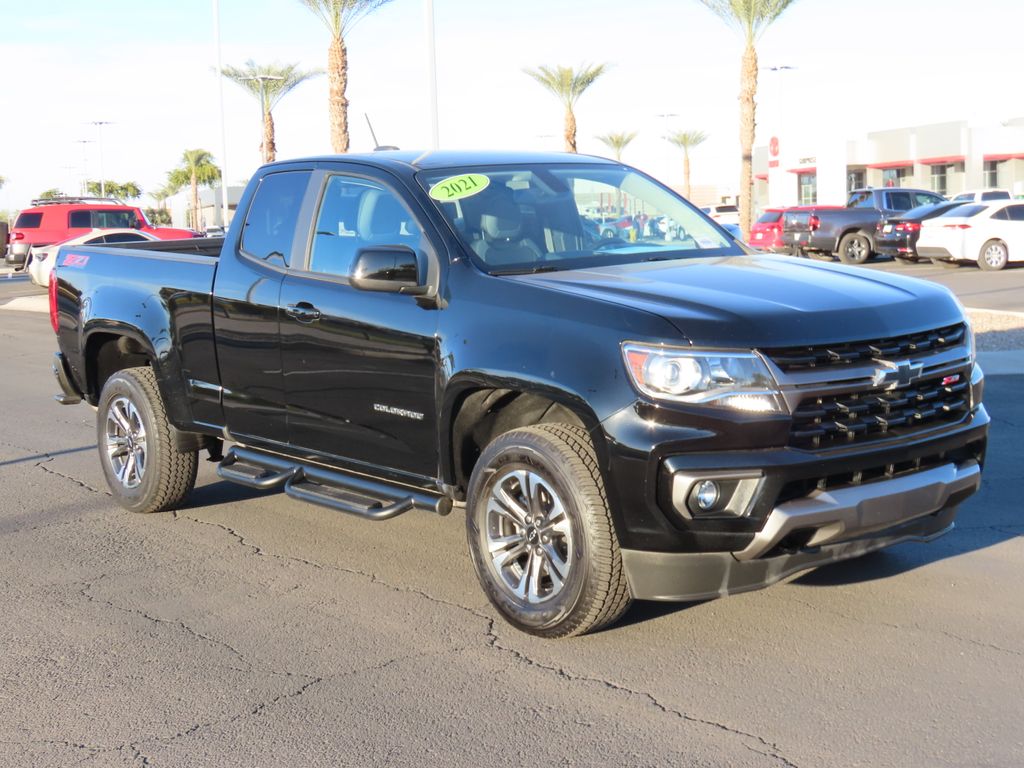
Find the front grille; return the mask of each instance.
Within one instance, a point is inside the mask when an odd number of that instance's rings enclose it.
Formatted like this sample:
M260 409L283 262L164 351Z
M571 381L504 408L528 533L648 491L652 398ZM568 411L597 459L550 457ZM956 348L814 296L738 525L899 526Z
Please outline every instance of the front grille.
M794 412L789 444L793 447L805 449L819 449L905 436L931 427L958 422L966 416L970 405L967 379L963 374L953 377L941 377L922 381L910 387L888 391L876 390L820 396L804 400Z
M950 463L961 464L970 460L982 462L985 444L982 440L973 442L955 449L904 461L869 467L855 471L838 472L820 476L790 481L783 486L776 500L776 505L792 500L805 497L815 491L830 491L898 477Z
M811 346L793 347L764 350L765 354L784 372L797 369L850 364L865 360L903 356L953 347L964 342L966 331L964 324L957 324L929 331L878 340Z

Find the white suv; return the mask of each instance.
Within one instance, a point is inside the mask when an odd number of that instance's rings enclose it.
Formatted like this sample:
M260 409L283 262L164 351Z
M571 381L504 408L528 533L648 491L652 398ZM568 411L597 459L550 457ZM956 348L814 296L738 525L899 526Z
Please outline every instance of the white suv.
M950 199L954 202L985 202L1001 200L1010 200L1012 197L1009 191L995 188L988 188L984 189L963 191Z
M717 222L723 224L739 224L738 206L730 204L717 204L704 207L700 209Z

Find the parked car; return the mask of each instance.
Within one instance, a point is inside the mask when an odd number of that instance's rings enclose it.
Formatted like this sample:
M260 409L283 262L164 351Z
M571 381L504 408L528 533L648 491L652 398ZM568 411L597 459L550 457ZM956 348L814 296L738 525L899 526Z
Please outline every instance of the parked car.
M8 265L19 266L24 264L30 249L54 244L88 233L94 229L132 229L153 234L157 239L172 240L199 237L191 230L152 226L140 208L124 204L112 198L64 197L60 198L33 200L31 206L20 212L9 234L10 247L6 257Z
M755 248L776 253L791 253L791 249L784 246L782 237L785 214L790 211L798 212L805 210L822 210L830 208L829 206L793 206L784 208L766 208L751 228L751 240L750 245ZM836 210L842 206L834 206Z
M960 193L950 199L952 201L957 202L984 202L1000 200L1011 200L1012 196L1009 191L1000 189L990 188L985 189L971 190Z
M28 254L25 267L33 283L42 287L47 287L57 251L63 246L124 243L149 241L158 239L153 233L130 229L118 229L108 230L94 229L84 234L53 245L32 249Z
M984 381L962 308L945 286L910 278L752 253L668 187L619 163L572 154L374 152L263 165L249 181L226 239L61 248L50 285L50 317L60 349L53 366L66 404L84 401L97 408L98 459L114 500L136 513L182 506L194 486L200 451L208 451L223 479L290 496L374 523L416 510L443 515L458 509L481 590L514 627L549 639L581 634L617 621L633 599L704 600L763 587L800 571L912 540L930 540L951 529L959 505L979 488L989 421L982 399ZM593 239L582 232L578 205L594 183L621 193L686 230L686 241ZM418 541L408 540L408 554L427 562Z
M956 200L920 206L904 213L886 218L878 223L875 238L875 250L878 255L887 256L906 262L916 262L920 260L916 247L923 221L939 216L965 203Z
M1024 261L1024 201L1011 200L985 203L971 203L954 208L935 218L923 222L917 246L918 254L940 265L954 267L966 262L976 262L982 270L1002 270L1010 261Z
M866 188L852 191L844 209L817 207L804 211L785 213L782 244L796 252L838 257L841 262L849 264L863 264L875 255L874 238L878 222L885 218L926 204L943 202L946 198L926 190L903 188Z
M733 204L717 204L700 208L702 211L707 214L714 220L719 223L727 223L739 225L739 216L738 207Z

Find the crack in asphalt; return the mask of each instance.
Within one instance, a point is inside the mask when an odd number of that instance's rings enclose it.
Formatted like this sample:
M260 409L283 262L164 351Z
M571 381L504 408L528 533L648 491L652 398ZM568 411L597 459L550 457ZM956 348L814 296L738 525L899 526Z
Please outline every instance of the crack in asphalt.
M799 767L780 753L778 746L760 736L737 729L722 723L701 718L665 705L652 694L625 686L606 679L583 676L568 672L563 668L545 664L516 649L501 644L496 629L496 619L475 608L441 598L417 588L392 584L381 579L373 573L345 567L320 563L303 558L270 552L247 540L245 536L234 529L222 524L203 520L175 512L173 518L218 528L229 534L242 546L259 556L294 562L321 570L328 570L365 578L372 584L384 587L395 592L416 595L436 604L458 609L486 622L485 637L487 647L512 657L518 661L543 672L549 673L571 682L598 685L614 692L646 700L658 710L692 724L707 727L730 735L752 740L769 751L764 751L745 745L750 750L768 757L786 768ZM405 659L399 658L385 663L381 668Z
M197 640L225 649L248 668L240 671L248 672L261 671L270 673L273 670L257 670L253 664L246 658L243 653L226 642L217 639L196 630L181 620L169 620L154 616L136 608L121 606L109 601L90 594L90 590L97 584L108 577L105 573L96 578L84 583L84 587L78 593L88 601L105 606L124 613L140 616L154 623L178 628Z
M39 469L48 474L54 475L70 481L91 492L112 497L111 492L98 489L76 478L45 466L49 462L53 461L53 456L46 456L48 457L36 463L34 467Z
M922 627L920 624L904 625L884 621L874 620L851 616L830 608L819 605L815 605L800 599L788 597L783 599L788 602L800 605L816 612L823 612L842 619L861 625L873 625L893 629L899 631L915 631L925 634L941 635L961 642L1015 656L1024 656L1024 652L969 638L942 629Z
M748 744L744 745L749 750L767 757L788 768L798 768L798 766L782 754L777 745L756 734L750 733L716 721L705 719L671 707L665 704L650 692L631 688L608 679L575 674L565 669L540 662L519 650L502 645L495 629L496 620L491 618L487 631L488 645L494 649L504 653L527 665L553 674L570 682L597 685L612 691L644 700L659 711L688 723L707 727L730 735L752 740L769 751L758 750Z

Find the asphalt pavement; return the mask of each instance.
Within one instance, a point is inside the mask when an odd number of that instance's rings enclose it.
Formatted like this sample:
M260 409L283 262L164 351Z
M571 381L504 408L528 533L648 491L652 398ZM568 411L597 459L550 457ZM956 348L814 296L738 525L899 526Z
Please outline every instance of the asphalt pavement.
M723 766L1019 766L1024 764L1024 592L1022 585L1024 471L1018 457L1024 414L1024 376L990 376L985 397L994 420L982 491L965 504L955 531L930 545L906 544L865 558L820 569L759 592L692 605L637 604L615 628L569 641L544 641L521 634L496 617L476 584L467 552L462 515L413 514L375 524L219 481L206 463L189 507L173 514L133 515L117 508L106 491L95 448L95 416L87 406L58 406L48 363L55 343L45 313L0 311L0 345L4 361L0 479L0 766L424 766L536 765Z

